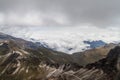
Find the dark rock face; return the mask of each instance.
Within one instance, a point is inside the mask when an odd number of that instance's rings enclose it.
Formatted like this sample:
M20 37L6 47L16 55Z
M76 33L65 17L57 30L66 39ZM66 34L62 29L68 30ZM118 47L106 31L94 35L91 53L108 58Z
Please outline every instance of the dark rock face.
M118 60L120 53L120 46L116 46L115 48L111 50L107 56L107 59L112 60L117 58Z
M16 53L11 54L6 60L5 58L5 61L3 63L2 62L0 66L7 66L8 64L14 62L12 61L16 61L14 60L20 55Z
M86 65L86 68L91 69L94 67L97 69L101 69L111 77L114 78L117 73L118 71L119 73L120 67L119 69L120 65L120 46L118 46L116 47L109 52L106 58L100 60L94 63Z
M8 53L10 50L8 44L4 43L3 42L0 46L0 55L4 55Z
M75 63L71 63L61 64L61 65L57 63L52 63L46 62L48 63L44 63L51 67L55 67L57 70L60 66L64 71L68 71L71 70L76 71L84 67L82 66L81 66Z
M67 71L71 70L76 71L84 67L82 66L81 66L75 63L71 63L69 64L65 64L64 68L62 69L66 71Z

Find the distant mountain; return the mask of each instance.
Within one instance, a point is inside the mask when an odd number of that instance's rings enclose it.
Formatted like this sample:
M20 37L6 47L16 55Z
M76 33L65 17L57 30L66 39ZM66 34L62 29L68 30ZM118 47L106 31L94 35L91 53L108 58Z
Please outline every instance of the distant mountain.
M52 46L52 45L50 46L50 44L43 41L41 42L41 41L37 41L35 39L32 38L30 39L32 42L35 42L37 44L41 46L43 46L47 48L55 50L55 51L65 52L65 53L73 54L71 52L75 53L74 52L77 49L75 46L73 47L71 46L70 48L69 46L65 46L65 45L64 46L61 46L61 47L56 45ZM81 50L81 52L85 51L85 50L94 49L94 48L102 47L105 46L107 43L104 42L104 41L101 40L95 40L95 41L92 41L91 40L89 41L89 40L87 40L82 42L83 43L83 47L79 48ZM80 44L77 44L80 45ZM66 42L67 43L67 41ZM62 50L64 50L62 51ZM70 43L71 44L71 43ZM62 48L61 48L62 47Z
M91 46L88 46L88 48L93 49L94 48L101 47L107 44L106 42L105 44L105 42L101 40L96 40L98 41L84 41L85 44L89 44Z

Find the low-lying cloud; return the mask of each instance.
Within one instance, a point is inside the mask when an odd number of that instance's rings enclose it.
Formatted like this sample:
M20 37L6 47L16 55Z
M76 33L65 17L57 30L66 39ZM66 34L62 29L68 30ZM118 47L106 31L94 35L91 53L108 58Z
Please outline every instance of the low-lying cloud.
M13 36L22 38L28 40L36 42L39 42L44 43L51 48L56 50L59 51L67 53L71 53L70 54L75 52L79 52L85 50L89 45L84 43L84 41L92 41L101 40L105 42L105 43L109 43L120 42L120 31L119 33L120 29L118 28L107 28L91 27L86 26L82 27L77 27L76 25L76 28L72 27L71 28L67 27L63 28L59 27L38 27L40 26L33 28L35 27L23 28L22 29L19 27L15 27L14 30L12 29L13 28L5 29L0 30L2 32L4 32L10 35L14 35ZM72 50L69 50L70 49Z

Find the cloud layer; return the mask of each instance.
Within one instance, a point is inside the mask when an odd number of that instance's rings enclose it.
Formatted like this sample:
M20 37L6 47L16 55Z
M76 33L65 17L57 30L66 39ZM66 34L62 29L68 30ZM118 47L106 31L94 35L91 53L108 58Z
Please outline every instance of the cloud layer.
M28 40L38 42L44 43L51 48L56 50L59 51L67 53L71 53L70 54L75 52L79 52L83 50L84 48L85 50L88 45L89 47L89 45L84 43L84 41L92 41L101 40L105 42L105 43L109 43L120 42L120 31L119 33L120 29L118 28L103 28L86 26L82 27L76 26L76 28L72 27L71 28L69 27L61 28L63 27L28 27L30 28L24 27L26 28L15 27L14 30L12 28L6 29L4 29L0 30L0 32L3 32L8 34L11 35L22 38ZM5 27L4 25L3 28ZM71 49L73 50L68 50Z
M93 25L99 27L119 26L120 24L120 0L0 0L0 24L11 25L30 25L49 26L61 26L86 25Z

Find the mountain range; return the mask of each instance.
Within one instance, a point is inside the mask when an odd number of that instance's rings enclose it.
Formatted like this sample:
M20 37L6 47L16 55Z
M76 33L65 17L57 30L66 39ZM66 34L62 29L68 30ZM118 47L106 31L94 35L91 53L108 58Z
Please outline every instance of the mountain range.
M81 52L70 54L65 53L56 51L52 49L46 47L37 43L33 43L33 42L18 38L2 33L0 33L0 75L0 79L5 80L96 80L97 77L97 80L112 80L115 76L117 79L116 75L119 75L119 57L120 47L115 47L118 46L120 45L120 44L112 44L114 43L109 44L105 44L96 48L95 47L91 49ZM101 43L100 44L104 43L105 42L99 41L97 41ZM91 42L90 42L86 41L87 43L91 43ZM96 43L96 41L94 42L92 42L93 43ZM99 79L98 78L97 76L99 76Z
M12 42L12 44L14 43L15 45L21 47L19 48L24 49L31 50L33 53L35 49L37 51L38 49L38 53L40 51L42 51L42 53L46 53L44 55L46 54L47 56L54 57L56 58L57 56L59 57L63 57L64 59L68 59L65 57L69 57L71 59L67 60L66 61L70 62L68 61L72 61L74 64L74 62L78 64L80 63L80 65L84 65L89 64L87 63L93 62L102 58L106 56L110 49L111 49L118 45L119 44L112 44L114 43L108 44L107 44L102 41L91 41L93 42L89 41L83 41L86 43L90 44L92 46L91 49L81 52L77 52L72 54L65 53L63 52L55 51L54 49L47 47L46 47L45 43L43 46L43 44L39 42L35 42L27 41L23 39L14 37L3 33L0 33L0 41L2 42L6 41L10 42L8 41ZM50 52L52 55L49 55ZM55 58L51 58L53 59ZM63 62L62 60L61 62ZM87 60L88 59L90 60ZM83 64L82 63L83 61Z

